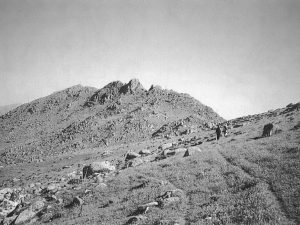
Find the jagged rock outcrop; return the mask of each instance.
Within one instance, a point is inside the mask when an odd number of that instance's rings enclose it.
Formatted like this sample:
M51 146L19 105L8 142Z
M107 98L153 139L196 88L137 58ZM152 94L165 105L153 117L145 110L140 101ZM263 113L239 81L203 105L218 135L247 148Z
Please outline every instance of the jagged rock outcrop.
M128 84L126 84L120 88L120 93L125 94L129 93L132 94L136 92L145 91L144 87L142 85L139 81L138 79L133 79L131 80L130 80Z

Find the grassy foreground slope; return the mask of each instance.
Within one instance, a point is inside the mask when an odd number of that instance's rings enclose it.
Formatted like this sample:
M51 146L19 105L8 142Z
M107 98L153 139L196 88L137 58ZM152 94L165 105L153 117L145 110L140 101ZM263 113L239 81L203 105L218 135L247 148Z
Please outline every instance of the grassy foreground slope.
M106 177L103 182L95 182L90 179L68 185L55 194L57 199L62 198L65 202L78 195L84 202L82 207L67 208L60 204L48 203L56 213L49 219L43 215L31 224L42 224L46 222L50 224L101 224L105 225L132 224L148 225L163 224L195 225L200 224L287 224L295 225L300 223L300 111L298 106L293 108L285 108L262 114L245 117L229 121L232 127L229 131L229 136L216 141L214 131L203 131L169 139L152 139L147 141L95 149L66 157L55 158L51 161L40 164L24 164L22 170L12 167L2 168L5 176L1 176L1 182L7 182L12 177L20 178L23 185L38 181L45 185L55 182L60 182L62 177L78 168L78 164L88 164L94 161L108 160L118 167L118 171ZM162 151L157 147L166 142L180 143L179 138L186 140L186 147L193 144L196 138L200 151L195 152L190 156L185 157L181 154L167 157L159 157L156 161L145 163L135 167L124 168L124 154L130 150L136 152L147 149L159 156ZM174 204L162 204L150 207L147 211L140 211L138 206L152 202L158 202L167 191L173 191ZM278 127L276 134L270 137L261 138L263 126L270 121ZM104 150L113 152L110 156L104 158L102 154Z
M167 191L178 189L181 201L176 205L165 208L153 207L144 215L148 218L135 224L270 224L300 224L300 148L299 111L295 111L291 114L273 115L269 113L249 122L240 127L231 129L229 136L218 141L208 141L199 146L203 151L188 157L175 156L156 162L125 170L108 182L108 188L103 192L95 192L99 199L87 198L87 205L84 209L81 217L74 219L71 223L125 224L129 217L135 214L138 205L150 202ZM263 125L269 122L275 123L281 128L277 134L266 138L260 138ZM199 137L214 137L214 131L199 134ZM102 208L105 201L109 204ZM69 218L60 220L65 223ZM88 204L94 204L90 208ZM93 213L89 212L93 208Z

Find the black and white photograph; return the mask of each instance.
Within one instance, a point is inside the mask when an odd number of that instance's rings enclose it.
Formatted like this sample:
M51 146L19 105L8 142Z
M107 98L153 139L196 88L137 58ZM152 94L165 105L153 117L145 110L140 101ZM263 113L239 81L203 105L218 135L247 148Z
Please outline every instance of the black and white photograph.
M0 225L253 225L300 225L300 0L0 0Z

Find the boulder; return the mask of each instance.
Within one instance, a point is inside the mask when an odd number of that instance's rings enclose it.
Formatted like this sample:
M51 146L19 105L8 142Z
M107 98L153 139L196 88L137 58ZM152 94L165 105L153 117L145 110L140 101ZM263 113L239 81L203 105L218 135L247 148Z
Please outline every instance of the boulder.
M1 190L0 191L0 202L4 200L6 194L9 193L13 193L13 190L10 188L5 188Z
M136 216L130 217L126 224L135 224L136 222L143 221L147 220L148 218L144 216L140 215Z
M133 152L129 152L126 154L125 161L135 159L133 158L137 158L141 156L137 153Z
M185 151L184 156L185 157L189 156L194 155L201 152L202 151L199 147L193 146L194 147L190 147Z
M10 213L16 208L19 203L19 202L12 201L7 199L4 199L0 204L0 216L3 216L4 217Z
M176 149L171 149L173 150L168 149L164 150L163 155L167 157L170 156L176 156L174 155L178 156L181 155L179 156L184 156L185 153L187 149L185 148L178 148Z
M147 149L143 149L145 150L142 150L138 153L141 155L150 155L151 153L151 151Z
M156 224L161 225L185 225L186 223L184 219L182 218L174 220L167 220L163 219L165 220L161 220Z
M155 161L157 155L155 154L150 154L152 155L148 155L142 158L143 162L146 163L150 162Z
M52 183L47 186L47 191L54 192L54 193L58 191L60 188L60 184L56 183Z
M1 221L1 218L0 220L0 224L3 225L8 225L13 224L13 222L17 217L19 215L12 215L14 216L6 217Z
M39 201L34 202L31 206L20 213L15 222L15 225L21 224L31 220L32 219L42 210L44 206L44 202L41 200L37 200Z
M262 136L265 137L270 137L272 134L274 127L275 126L271 123L269 123L265 125L263 129L263 133Z
M172 206L179 203L180 202L180 198L178 197L167 197L169 198L160 199L158 202L160 207L164 207L162 208Z
M166 143L162 145L159 147L161 150L164 150L172 147L173 145L173 143Z
M103 173L115 171L115 166L111 165L109 161L104 161L100 162L93 162L91 165L92 171L95 173Z
M148 207L158 206L159 204L159 203L155 201L156 202L152 202L141 205L138 206L138 209L142 210L147 208Z
M112 172L116 170L115 166L111 165L109 161L103 161L101 162L93 162L93 163L89 165L84 167L83 170L83 178L86 178L96 173L107 173Z
M74 207L76 205L83 205L84 202L82 198L81 200L81 198L77 196L73 199L73 203Z
M135 158L133 159L128 161L127 163L127 167L135 167L144 163L144 161L140 158Z
M175 150L175 155L184 155L185 151L186 153L186 148L178 148L176 149Z

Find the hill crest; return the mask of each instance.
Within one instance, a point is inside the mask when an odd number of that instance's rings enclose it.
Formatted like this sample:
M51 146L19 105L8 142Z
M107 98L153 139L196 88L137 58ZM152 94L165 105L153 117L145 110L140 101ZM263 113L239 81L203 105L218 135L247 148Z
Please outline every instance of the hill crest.
M186 94L181 94L171 90L165 90L153 85L147 91L137 79L133 79L125 84L119 81L114 81L99 89L77 85L22 105L0 117L1 123L0 132L1 136L0 141L2 152L9 152L6 157L1 157L2 163L19 162L41 160L45 157L57 155L72 151L88 148L104 147L110 145L140 141L153 138L174 136L209 128L208 124L225 121L209 107L204 105L195 99ZM166 124L180 123L186 121L183 126L170 132L159 135L153 135ZM193 118L194 124L190 123L188 118Z

